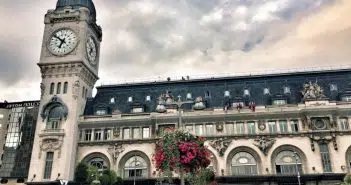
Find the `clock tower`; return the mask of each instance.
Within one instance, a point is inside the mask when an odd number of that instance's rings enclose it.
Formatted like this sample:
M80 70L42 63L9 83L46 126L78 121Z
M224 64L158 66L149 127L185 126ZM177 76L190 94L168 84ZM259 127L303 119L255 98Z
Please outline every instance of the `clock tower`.
M78 119L83 113L87 97L91 97L93 87L98 77L100 44L102 37L102 32L101 27L96 24L96 12L94 4L91 0L58 0L55 9L50 10L46 13L44 21L45 25L40 60L38 64L41 70L42 79L41 86L41 91L40 112L37 125L28 177L28 182L49 181L58 179L69 180L73 180L74 172L76 164L76 156L78 136Z

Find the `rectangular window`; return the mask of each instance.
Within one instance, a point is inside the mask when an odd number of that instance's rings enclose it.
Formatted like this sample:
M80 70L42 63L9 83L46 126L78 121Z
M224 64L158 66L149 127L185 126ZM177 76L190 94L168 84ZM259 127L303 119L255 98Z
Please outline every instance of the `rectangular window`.
M244 123L242 122L237 122L236 124L236 128L237 134L245 134L245 130Z
M186 125L185 127L188 132L193 133L193 125Z
M4 115L2 114L0 114L0 119L3 119L4 117Z
M133 139L140 139L141 138L140 129L141 128L133 128Z
M123 139L130 139L130 129L128 128L124 129L123 130Z
M143 138L150 138L150 128L148 127L144 127L143 130Z
M143 109L144 108L133 108L132 111L132 113L140 113L144 112Z
M214 128L213 124L206 124L206 134L209 135L213 135L214 133Z
M111 140L112 132L112 130L110 129L105 129L104 132L104 140Z
M277 133L277 129L276 122L274 121L270 121L268 122L269 132L272 133Z
M44 172L44 179L45 179L49 180L51 177L52 168L54 153L52 152L47 152L46 155L45 167Z
M285 120L280 120L279 122L280 132L283 133L287 133L288 131L287 121Z
M349 126L348 119L346 118L340 118L341 130L349 130Z
M102 130L98 129L95 130L94 139L96 141L100 141L101 140Z
M234 133L234 124L231 122L227 123L225 125L226 128L224 129L226 129L226 133L229 135L233 135Z
M291 120L290 123L291 127L291 131L294 132L298 132L299 130L298 125L298 121L296 120Z
M96 111L96 115L101 116L102 115L106 115L107 113L105 109L100 109Z
M321 144L319 145L320 149L320 150L322 161L324 172L332 172L332 170L330 158L328 146L328 144Z
M85 130L85 141L91 141L92 131L93 130Z
M256 134L255 122L248 122L247 126L248 124L248 131L250 135L252 135Z
M199 136L203 135L204 131L203 130L203 125L196 125L195 128L195 133L198 137Z

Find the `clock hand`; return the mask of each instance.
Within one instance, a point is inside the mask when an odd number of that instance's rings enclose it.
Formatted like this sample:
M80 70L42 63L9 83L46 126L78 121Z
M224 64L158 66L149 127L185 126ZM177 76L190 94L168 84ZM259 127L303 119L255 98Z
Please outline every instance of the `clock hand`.
M62 38L61 43L59 46L60 49L64 43L66 43L64 38L63 40Z

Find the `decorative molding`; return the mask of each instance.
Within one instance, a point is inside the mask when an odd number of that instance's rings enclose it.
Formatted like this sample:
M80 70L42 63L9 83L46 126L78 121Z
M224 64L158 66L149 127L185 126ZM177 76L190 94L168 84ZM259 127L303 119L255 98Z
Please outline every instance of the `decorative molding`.
M258 127L260 131L264 131L266 129L266 125L264 120L259 120L258 123Z
M44 83L40 83L41 95L41 97L43 97L45 93L46 87Z
M89 87L93 87L98 78L95 74L88 69L81 61L77 61L75 62L66 63L54 64L39 64L41 70L42 78L51 78L56 77L54 78L65 77L79 76Z
M223 132L224 126L224 122L219 122L217 123L216 124L216 130L219 132Z
M232 141L232 139L222 138L221 138L214 140L210 140L209 143L209 145L217 151L222 158L224 156L224 154L231 143Z
M78 80L76 80L72 86L72 95L75 100L79 97L81 91L80 88L80 81Z
M58 151L58 157L59 159L61 155L61 151L62 143L63 143L61 139L57 138L47 137L49 138L45 138L41 139L39 145L40 147L39 156L37 157L41 158L42 152L54 151Z
M117 162L117 160L119 156L124 150L124 149L123 145L119 143L115 143L115 144L110 146L109 148L108 146L108 152L111 156L113 160L113 162Z
M43 121L48 117L50 110L58 106L62 108L62 113L61 118L62 118L66 119L68 115L68 108L65 103L61 100L61 98L55 95L54 95L48 103L44 105L40 114L40 115L43 120Z
M119 128L114 128L113 131L113 137L115 138L119 138L120 136L121 129Z
M270 150L270 149L274 144L276 140L272 138L269 138L264 136L254 140L255 141L254 145L258 147L264 154L265 155L267 155L269 150Z

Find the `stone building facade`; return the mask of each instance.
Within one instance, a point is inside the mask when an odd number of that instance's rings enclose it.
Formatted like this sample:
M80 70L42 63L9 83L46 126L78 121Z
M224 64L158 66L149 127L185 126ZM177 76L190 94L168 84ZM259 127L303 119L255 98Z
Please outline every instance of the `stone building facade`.
M59 179L72 180L76 163L83 161L101 170L108 169L114 170L126 181L135 179L141 184L155 181L158 177L152 158L157 140L162 138L162 133L171 128L185 129L194 134L206 138L206 145L212 154L212 162L210 166L215 172L220 183L235 184L298 184L297 171L301 174L301 184L330 184L339 183L345 174L350 171L351 159L351 112L351 69L328 70L288 73L225 77L221 78L169 80L164 81L98 86L95 98L90 95L98 77L100 44L102 40L102 28L96 24L96 11L92 0L58 0L55 9L47 12L44 19L45 27L41 55L39 65L42 75L41 96L29 171L26 180L28 184L36 184L49 183Z

